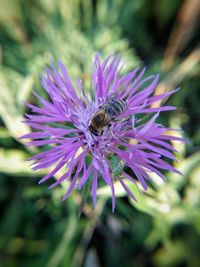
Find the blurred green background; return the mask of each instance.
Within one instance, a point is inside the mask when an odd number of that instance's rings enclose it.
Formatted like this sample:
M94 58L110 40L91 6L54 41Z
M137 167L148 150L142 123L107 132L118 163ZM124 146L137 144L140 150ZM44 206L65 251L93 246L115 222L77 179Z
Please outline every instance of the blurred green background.
M200 61L199 0L193 0L114 0L0 0L0 177L0 267L7 267L120 267L146 267L200 266L200 125L200 92L199 87ZM162 79L155 93L171 90L178 86L182 89L166 102L178 106L177 111L161 114L161 120L167 126L183 129L186 133L182 135L192 142L188 145L174 142L173 144L180 152L177 156L179 161L175 166L183 173L182 177L166 172L167 184L156 181L147 191L138 195L139 203L135 203L126 197L120 187L117 191L118 196L116 211L112 215L111 210L110 194L106 187L100 189L97 208L94 212L90 202L85 207L81 219L77 218L77 208L80 204L80 195L75 191L64 204L61 200L64 190L61 186L51 190L47 189L48 183L38 185L38 180L44 173L31 171L26 159L35 153L36 149L27 148L24 143L18 140L18 136L31 130L21 122L26 110L21 101L37 102L31 93L33 89L44 95L39 80L45 66L53 60L61 59L68 67L69 72L74 80L77 76L83 79L86 87L90 85L91 62L96 51L100 52L103 58L114 52L119 52L126 62L125 72L137 66L148 66L147 74L160 72Z

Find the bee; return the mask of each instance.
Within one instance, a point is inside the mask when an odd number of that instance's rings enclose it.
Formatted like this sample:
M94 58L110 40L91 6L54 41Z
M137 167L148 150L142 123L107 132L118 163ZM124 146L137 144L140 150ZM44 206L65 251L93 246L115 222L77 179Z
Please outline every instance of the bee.
M110 96L104 104L99 107L99 109L92 117L89 124L89 128L90 132L96 136L97 136L101 135L106 127L110 127L111 126L111 122L115 120L117 116L124 112L126 105L124 101L117 99L116 98L116 94L114 94Z

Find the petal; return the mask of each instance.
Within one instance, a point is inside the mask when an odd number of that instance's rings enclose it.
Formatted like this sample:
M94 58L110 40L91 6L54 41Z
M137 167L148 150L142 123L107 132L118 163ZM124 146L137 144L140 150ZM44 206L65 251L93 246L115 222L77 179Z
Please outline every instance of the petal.
M94 208L96 208L96 200L97 188L98 176L98 172L94 167L94 175L92 183L92 196Z
M137 203L137 200L131 191L128 187L123 181L122 179L118 179L124 189L128 194L131 198L133 198Z
M83 175L79 182L78 188L81 189L86 182L90 175L93 169L93 164L91 163L86 171L84 171Z

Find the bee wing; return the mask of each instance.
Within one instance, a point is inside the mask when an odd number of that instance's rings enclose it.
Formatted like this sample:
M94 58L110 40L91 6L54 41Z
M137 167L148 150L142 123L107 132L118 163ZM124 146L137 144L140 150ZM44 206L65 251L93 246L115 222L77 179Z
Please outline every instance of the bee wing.
M108 100L117 99L119 95L118 92L116 92L112 93L109 97L108 95Z

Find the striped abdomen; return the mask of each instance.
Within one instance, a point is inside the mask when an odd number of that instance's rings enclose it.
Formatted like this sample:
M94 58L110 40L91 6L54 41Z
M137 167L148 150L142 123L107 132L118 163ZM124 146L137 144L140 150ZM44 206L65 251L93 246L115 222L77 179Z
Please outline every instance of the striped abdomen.
M103 110L112 118L116 117L117 116L122 113L125 109L126 106L125 103L121 100L112 99L108 101L108 102L101 106L101 110Z

